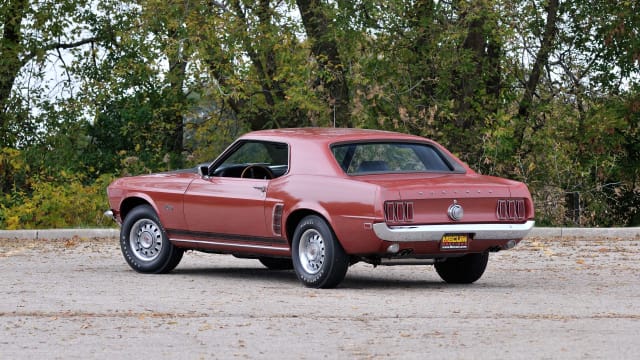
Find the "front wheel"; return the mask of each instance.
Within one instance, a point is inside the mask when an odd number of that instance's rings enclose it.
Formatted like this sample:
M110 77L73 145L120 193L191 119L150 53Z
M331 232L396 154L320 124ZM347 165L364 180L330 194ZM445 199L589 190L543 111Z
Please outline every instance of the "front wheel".
M125 259L131 268L142 273L167 273L174 269L179 263L182 258L184 251L174 246L169 240L161 224L157 215L151 206L147 205L142 205L134 208L127 215L122 225L120 239L121 249Z
M320 216L312 215L306 217L298 224L294 233L292 248L292 258L295 271L298 277L305 286L315 288L334 288L345 278L349 263L349 259L328 224Z
M469 284L478 280L483 274L488 263L489 253L485 252L486 253L478 253L468 254L461 257L449 258L445 261L434 265L439 276L447 283L462 284Z

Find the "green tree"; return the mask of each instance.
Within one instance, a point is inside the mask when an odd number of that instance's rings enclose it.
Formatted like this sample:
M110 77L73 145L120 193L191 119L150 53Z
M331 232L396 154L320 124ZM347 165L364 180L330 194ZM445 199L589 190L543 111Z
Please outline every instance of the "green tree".
M0 147L13 147L28 141L30 134L36 131L39 125L29 126L30 108L48 94L45 90L30 86L35 80L44 78L44 67L58 60L65 64L61 51L78 51L82 47L95 43L99 39L87 28L88 4L86 0L65 0L53 2L47 1L7 0L0 5ZM21 90L16 91L16 82L22 74L32 82L22 85ZM29 69L24 69L30 64L34 65Z
M327 89L328 95L327 99L333 113L333 125L350 127L353 125L350 114L350 100L351 96L348 85L347 70L338 46L338 39L335 34L337 25L332 19L335 17L331 8L320 0L297 0L296 3L299 10L306 33L307 39L311 46L311 51L318 66L317 73L317 81L322 87Z
M638 204L626 208L626 213L618 211L621 203L632 204L638 193L633 184L638 182L638 171L618 172L629 163L637 164L628 151L637 141L631 135L637 132L633 107L624 104L637 95L637 59L627 54L638 54L638 44L628 40L640 27L636 13L637 4L628 1L612 5L582 1L563 2L543 1L523 1L506 8L514 19L512 26L516 35L512 44L516 57L511 58L513 78L518 79L513 85L517 107L492 130L486 147L487 162L497 165L494 169L500 174L523 179L529 183L537 200L539 216L542 222L578 224L627 224L638 209ZM614 40L622 27L626 33L618 40ZM623 53L618 47L622 43L628 46Z
M638 68L640 59L638 3L633 1L604 2L544 0L418 1L227 0L143 1L84 0L44 1L8 0L0 5L0 114L2 207L23 213L22 219L49 219L57 224L60 217L30 212L36 201L51 191L63 193L64 181L89 191L92 181L106 173L126 174L171 169L210 160L242 132L265 128L308 126L350 126L389 129L430 137L442 143L480 172L515 178L527 182L533 192L540 224L620 225L637 222L640 195ZM52 182L51 187L35 186L34 178ZM54 83L46 80L52 69L60 74Z

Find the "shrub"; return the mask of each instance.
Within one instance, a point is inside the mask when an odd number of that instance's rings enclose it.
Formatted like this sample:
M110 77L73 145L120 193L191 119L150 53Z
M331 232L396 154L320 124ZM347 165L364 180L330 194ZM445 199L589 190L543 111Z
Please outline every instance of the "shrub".
M82 175L72 174L66 174L62 172L58 178L35 178L30 181L31 192L30 196L19 196L20 192L15 192L11 195L5 195L1 205L0 226L8 230L19 229L56 228L77 227L100 227L111 226L112 222L103 216L103 212L108 206L105 188L114 177L110 175L103 175L90 185L84 185Z

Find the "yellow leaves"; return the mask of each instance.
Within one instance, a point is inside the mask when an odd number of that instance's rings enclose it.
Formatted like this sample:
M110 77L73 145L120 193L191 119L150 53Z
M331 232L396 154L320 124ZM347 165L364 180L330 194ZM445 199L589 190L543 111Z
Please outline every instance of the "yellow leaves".
M69 249L77 246L78 242L78 239L76 238L71 238L73 239L69 239L65 240L64 245L63 243L64 248Z
M15 215L9 217L5 220L6 222L5 228L8 230L17 230L22 228L19 216Z
M43 179L33 178L30 193L13 202L3 200L2 209L2 214L10 214L0 218L0 227L11 230L20 229L55 228L66 228L76 226L104 226L102 213L107 204L105 188L112 178L111 176L103 176L91 185L83 185L84 175L76 175L62 170L57 177ZM70 247L76 246L73 239L64 245Z
M530 164L529 162L528 168L528 172L531 173L536 169L536 164L535 162L531 162Z
M21 152L18 150L10 148L3 148L0 152L0 171L5 170L5 166L9 168L7 170L11 169L16 170L20 170L27 166L24 162L23 158L21 156Z

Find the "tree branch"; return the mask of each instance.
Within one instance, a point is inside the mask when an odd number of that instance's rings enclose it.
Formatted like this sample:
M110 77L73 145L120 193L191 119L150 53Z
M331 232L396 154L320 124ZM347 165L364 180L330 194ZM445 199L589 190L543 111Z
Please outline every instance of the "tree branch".
M64 43L58 42L49 44L42 47L40 51L45 53L49 51L56 50L61 50L75 48L84 45L96 42L99 39L96 37L92 37L83 39L70 43ZM21 64L24 65L36 57L38 52L34 51L31 51L22 58Z

